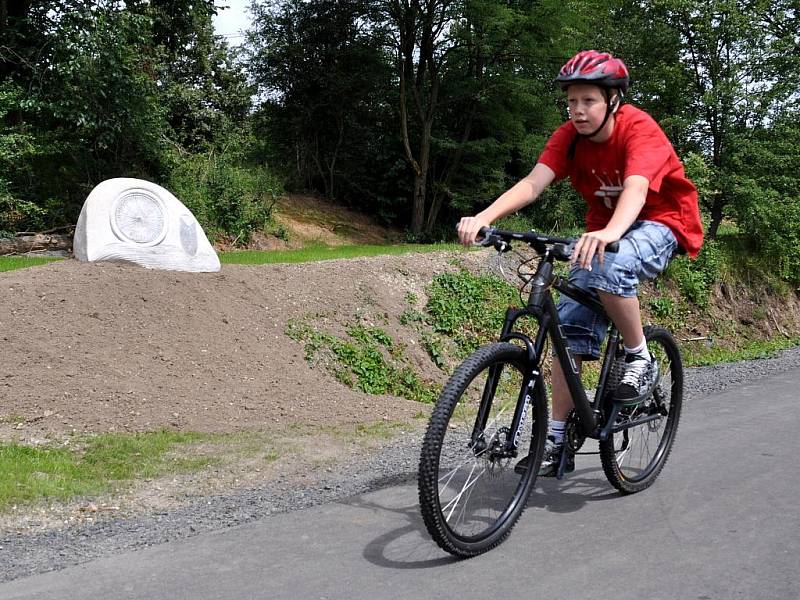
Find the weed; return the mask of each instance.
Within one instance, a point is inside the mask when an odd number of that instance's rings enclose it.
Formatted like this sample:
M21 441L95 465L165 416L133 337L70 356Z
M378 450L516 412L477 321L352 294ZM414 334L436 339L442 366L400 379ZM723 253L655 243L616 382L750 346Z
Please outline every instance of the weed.
M421 312L415 309L407 309L400 314L399 322L403 325L408 325L416 323L425 323L426 319L425 315Z
M422 343L429 356L436 366L441 369L445 368L447 363L443 340L442 337L434 333L424 332L422 334Z
M656 318L664 320L673 318L677 312L677 308L675 303L671 298L665 297L660 297L658 298L652 298L647 300L647 304L653 314Z
M290 321L285 331L290 338L305 342L305 355L307 360L321 360L337 380L346 385L370 394L391 394L422 402L433 402L439 391L431 384L422 382L408 364L403 347L394 342L388 333L377 327L368 327L358 323L346 327L347 339L329 333L316 330L306 321Z
M427 289L428 299L425 309L428 315L428 321L435 332L452 337L459 348L459 356L465 356L471 352L479 345L494 337L501 327L507 307L516 303L518 296L516 288L491 275L474 275L465 270L456 273L446 273L437 275Z

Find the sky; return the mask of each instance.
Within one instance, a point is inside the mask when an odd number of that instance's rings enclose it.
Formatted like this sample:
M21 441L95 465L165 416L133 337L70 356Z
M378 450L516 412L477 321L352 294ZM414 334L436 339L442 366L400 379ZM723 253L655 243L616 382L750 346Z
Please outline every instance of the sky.
M214 19L215 34L225 36L231 46L242 44L244 40L243 32L249 27L250 19L247 13L247 8L252 0L217 0L215 3L217 7L226 6L231 8L220 9Z

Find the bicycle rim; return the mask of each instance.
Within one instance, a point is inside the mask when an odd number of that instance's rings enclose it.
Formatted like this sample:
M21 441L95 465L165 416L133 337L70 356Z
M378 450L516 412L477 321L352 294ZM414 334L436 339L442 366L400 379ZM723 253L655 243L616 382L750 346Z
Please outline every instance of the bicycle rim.
M645 328L648 349L659 367L660 380L652 396L639 405L624 411L618 422L631 421L647 417L657 417L650 421L614 434L600 445L601 458L605 474L612 485L624 493L634 493L649 487L656 479L668 459L677 430L682 403L683 385L683 368L678 347L671 335L662 328Z
M547 423L546 402L539 389L527 386L524 350L511 344L495 344L479 350L459 367L443 391L432 416L421 454L419 477L420 505L427 528L440 547L457 556L473 556L496 546L508 535L524 509L540 463ZM527 398L524 423L516 433L511 431L512 419L524 385ZM504 455L501 450L509 438L517 435L517 456ZM485 424L477 429L477 444L473 444L473 432L483 402L486 410ZM522 473L515 472L516 464L525 456L533 466Z

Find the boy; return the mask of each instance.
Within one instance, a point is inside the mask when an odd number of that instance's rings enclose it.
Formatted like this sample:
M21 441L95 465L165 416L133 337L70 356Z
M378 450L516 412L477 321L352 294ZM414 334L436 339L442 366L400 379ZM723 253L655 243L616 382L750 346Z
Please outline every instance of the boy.
M534 201L550 183L569 176L574 187L587 201L586 230L572 250L570 280L574 285L597 292L609 316L621 333L625 350L625 371L614 400L633 406L648 396L654 375L653 362L645 343L637 294L637 283L651 279L664 270L678 250L696 257L703 239L696 189L684 174L684 169L666 135L649 115L633 106L620 104L630 82L625 63L608 54L591 50L579 52L562 67L556 81L566 93L571 119L552 134L532 172L476 216L462 218L458 227L459 241L467 246L477 240L478 230ZM607 324L583 306L564 296L557 309L579 369L582 359L598 359ZM573 405L559 362L553 361L552 393L553 408L540 475L553 476L561 457L566 419ZM605 256L605 245L620 240L619 252ZM516 470L526 468L524 459ZM572 461L565 470L575 469Z

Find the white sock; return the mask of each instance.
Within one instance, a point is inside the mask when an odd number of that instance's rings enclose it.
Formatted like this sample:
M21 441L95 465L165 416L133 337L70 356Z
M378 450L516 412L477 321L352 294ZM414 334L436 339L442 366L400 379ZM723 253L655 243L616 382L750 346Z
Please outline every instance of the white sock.
M629 348L625 345L624 348L626 354L633 354L645 356L645 355L650 356L646 351L646 342L644 339L637 347L633 348Z
M553 437L556 443L562 443L564 438L566 422L564 421L551 420L549 423L548 432L548 437Z

